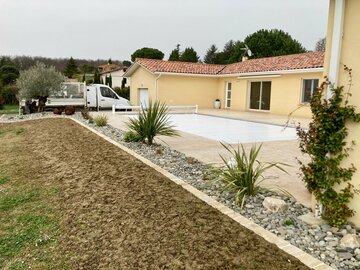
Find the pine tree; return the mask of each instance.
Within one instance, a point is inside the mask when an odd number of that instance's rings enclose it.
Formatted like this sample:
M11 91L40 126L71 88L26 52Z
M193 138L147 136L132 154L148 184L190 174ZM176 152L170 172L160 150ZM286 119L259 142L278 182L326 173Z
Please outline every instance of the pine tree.
M94 77L94 81L93 79L94 84L99 84L100 82L100 75L97 68L96 70L95 68Z
M177 44L176 48L171 52L168 60L171 61L180 61L180 44Z
M78 72L78 68L76 63L74 59L71 56L69 60L67 63L64 73L68 78L73 78L74 75Z
M217 53L218 48L217 48L215 44L213 44L207 51L205 56L204 58L204 62L208 64L214 64L216 63Z
M112 64L112 59L110 57L108 60L108 64Z
M82 79L82 82L85 82L86 81L86 77L84 72Z
M111 73L108 80L108 84L111 89L112 87L112 78Z
M199 58L196 51L191 47L189 47L185 49L183 53L182 51L180 58L180 61L185 62L198 62Z

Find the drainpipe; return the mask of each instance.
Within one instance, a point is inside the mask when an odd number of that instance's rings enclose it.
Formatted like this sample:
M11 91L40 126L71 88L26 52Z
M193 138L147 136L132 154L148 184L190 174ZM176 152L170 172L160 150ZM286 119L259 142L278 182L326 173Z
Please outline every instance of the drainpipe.
M163 74L160 74L156 77L155 82L155 102L158 98L158 80L161 76Z
M332 43L330 54L330 61L328 79L329 77L330 82L334 84L334 87L337 87L340 67L341 52L343 33L344 18L345 6L345 0L335 0L335 8L334 12L333 23ZM331 92L329 87L327 93L327 99L331 98Z

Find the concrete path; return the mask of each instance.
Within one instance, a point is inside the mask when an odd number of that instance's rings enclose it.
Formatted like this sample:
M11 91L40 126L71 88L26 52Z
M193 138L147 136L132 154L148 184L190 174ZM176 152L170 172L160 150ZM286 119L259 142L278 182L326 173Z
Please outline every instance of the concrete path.
M288 174L272 168L266 175L270 178L263 183L270 187L278 186L288 191L301 203L310 207L311 203L311 196L305 187L303 182L299 177L299 166L296 158L303 160L307 160L300 151L296 140L289 141L275 141L263 143L259 158L261 161L280 162L290 165L286 168ZM157 140L157 143L166 144L173 149L195 158L202 162L209 164L221 164L222 162L219 154L227 157L229 156L219 142L184 132L180 132L181 137L160 137L161 140ZM237 112L222 110L202 110L198 113L209 115L232 118L264 123L270 123L279 125L283 125L288 121L287 117L277 116L261 113ZM128 116L121 114L114 115L110 112L94 112L91 114L105 114L108 116L110 125L123 130L127 130L126 122L128 121ZM302 126L307 126L310 119L291 119L289 122L290 126L293 126L295 122L300 122ZM245 150L249 150L253 144L249 143L244 144ZM232 146L237 147L237 145Z

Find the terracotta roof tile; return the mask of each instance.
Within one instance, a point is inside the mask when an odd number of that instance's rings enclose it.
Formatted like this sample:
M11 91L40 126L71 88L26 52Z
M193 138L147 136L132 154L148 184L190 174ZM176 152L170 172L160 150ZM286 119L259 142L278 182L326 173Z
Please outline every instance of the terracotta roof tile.
M218 74L221 70L225 68L225 65L216 65L197 63L183 62L171 61L167 61L151 59L137 59L136 63L138 63L152 72L160 72L183 73L199 74L210 75L214 75Z
M297 54L282 56L264 58L254 59L228 65L219 73L222 74L230 74L260 72L272 71L291 70L302 69L315 68L319 68L323 67L324 61L324 52L309 52L307 53Z
M324 52L309 52L307 53L297 54L282 56L254 59L228 65L220 65L196 63L182 62L157 60L153 59L137 59L136 62L153 73L158 72L181 73L193 74L214 75L239 74L244 73L261 72L272 71L291 70L313 68L319 68L323 67L324 59Z

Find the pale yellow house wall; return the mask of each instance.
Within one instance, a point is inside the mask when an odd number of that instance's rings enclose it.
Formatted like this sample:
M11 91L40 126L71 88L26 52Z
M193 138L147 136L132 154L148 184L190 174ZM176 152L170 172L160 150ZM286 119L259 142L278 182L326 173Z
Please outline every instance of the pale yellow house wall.
M343 64L344 64L351 68L353 77L351 91L350 103L357 106L357 112L360 112L360 34L359 30L360 20L359 12L360 8L360 1L356 0L345 0L345 7L344 28L342 44L338 85L348 85L349 79L347 73L343 69ZM356 188L359 188L360 182L360 123L353 123L348 125L349 131L348 141L354 140L356 144L348 159L344 162L344 166L349 166L352 162L357 169L357 170L353 176L352 183ZM335 1L331 0L330 3L327 43L327 50L325 64L325 76L328 73L329 67L332 32L334 8ZM360 196L356 194L349 205L349 206L357 212L351 221L360 227Z
M162 75L158 80L158 100L165 102L168 106L184 106L197 105L203 109L213 108L215 99L218 97L217 86L218 78L214 77L186 76L176 75Z
M145 69L141 68L138 68L133 74L131 77L130 84L130 103L133 105L140 105L139 96L139 89L142 88L148 88L149 98L150 99L154 100L156 99L156 95L155 86L156 76L151 73Z
M244 111L249 111L250 83L253 81L271 81L271 92L270 111L262 111L265 113L269 113L283 115L288 115L293 111L293 116L307 117L311 117L310 107L307 105L301 106L302 88L303 79L322 79L322 73L318 72L314 73L305 73L282 75L278 77L259 77L252 79L241 79L236 77L220 78L218 85L218 97L222 103L222 108L225 108L226 82L232 82L231 110Z
M247 83L246 81L237 79L237 77L222 77L219 79L218 88L218 98L220 99L222 108L225 108L226 92L226 86L227 82L231 82L232 84L231 99L231 105L229 109L231 110L242 111L246 111L247 109Z
M311 73L293 74L281 75L280 77L270 78L272 82L271 90L271 94L270 113L284 115L289 115L291 112L293 116L306 117L311 117L311 111L309 105L302 103L303 79L317 79L321 80L323 74L319 72L317 73Z

